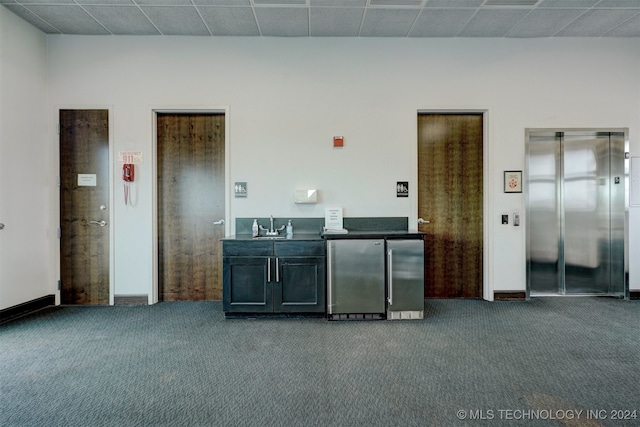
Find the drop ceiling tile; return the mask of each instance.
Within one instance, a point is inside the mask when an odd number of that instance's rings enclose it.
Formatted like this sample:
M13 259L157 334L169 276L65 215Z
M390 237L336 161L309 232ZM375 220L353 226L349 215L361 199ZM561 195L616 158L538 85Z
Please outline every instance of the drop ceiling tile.
M364 12L364 8L330 8L312 7L310 10L310 36L326 36L349 37L356 37L358 36Z
M537 6L540 8L573 8L577 9L584 8L590 8L601 0L542 0Z
M191 0L134 0L135 3L139 5L150 6L193 6Z
M640 8L640 0L603 0L595 6L598 8L611 8L615 7L626 8Z
M407 35L417 16L421 9L396 9L374 8L368 8L365 12L364 20L360 34L361 36L380 37L403 37Z
M109 35L108 31L104 28L78 5L26 5L27 8L64 34L85 35Z
M369 6L373 6L393 8L404 7L421 7L424 0L369 0Z
M563 29L584 12L584 9L535 9L528 14L512 28L508 33L508 37L545 37L550 34L554 34Z
M260 31L263 36L303 37L309 36L309 26L308 9L300 7L255 7L254 9L256 14Z
M502 37L532 9L525 8L509 9L500 8L490 9L482 9L478 11L459 35L463 37Z
M310 7L319 7L323 6L328 7L365 7L367 4L367 0L310 0Z
M294 6L308 6L307 0L252 0L253 5L258 6L269 6L273 7Z
M68 4L70 5L74 5L76 4L74 0L19 0L18 3L29 5L35 4L42 5L64 5Z
M608 37L640 37L640 13L629 20L620 25L604 35Z
M197 8L208 27L211 34L215 36L259 36L258 27L251 7L222 7L200 6Z
M195 7L179 6L141 6L142 9L152 22L160 31L164 35L210 35Z
M76 0L77 3L81 5L117 5L134 6L134 2L131 0Z
M111 34L120 35L156 35L160 34L147 18L137 6L102 6L86 5L84 9L103 25Z
M456 8L463 7L476 8L482 5L485 0L428 0L424 6L424 7L429 8Z
M475 9L430 9L426 8L422 10L410 32L409 37L456 37L475 13Z
M198 6L200 5L215 6L251 6L250 0L193 0L193 3Z
M598 37L612 30L634 16L639 11L626 9L591 9L574 21L568 26L556 34L557 36L578 37Z
M24 7L18 4L5 4L4 7L5 7L18 16L35 27L48 34L58 34L61 32L52 26L30 11Z

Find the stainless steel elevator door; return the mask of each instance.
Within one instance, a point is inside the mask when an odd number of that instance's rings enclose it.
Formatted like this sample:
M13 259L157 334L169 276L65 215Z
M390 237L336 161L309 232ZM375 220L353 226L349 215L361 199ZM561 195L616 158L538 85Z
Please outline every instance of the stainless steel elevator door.
M542 131L529 133L527 158L528 164L528 192L527 196L528 222L527 238L528 246L528 288L530 296L549 295L605 295L624 296L625 289L624 266L624 225L625 201L624 134L604 132L555 132Z

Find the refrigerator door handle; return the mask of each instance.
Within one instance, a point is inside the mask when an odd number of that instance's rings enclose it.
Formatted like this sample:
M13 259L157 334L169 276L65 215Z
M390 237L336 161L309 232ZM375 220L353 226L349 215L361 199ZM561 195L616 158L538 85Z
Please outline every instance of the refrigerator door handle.
M327 243L327 310L328 314L332 314L332 308L333 304L332 295L332 288L333 284L332 273L332 263L333 259L332 252L332 242L330 239Z
M392 265L393 267L392 256L393 250L389 248L388 253L388 263L387 267L388 273L388 281L389 287L388 291L389 295L387 300L388 300L389 305L393 305L393 278Z

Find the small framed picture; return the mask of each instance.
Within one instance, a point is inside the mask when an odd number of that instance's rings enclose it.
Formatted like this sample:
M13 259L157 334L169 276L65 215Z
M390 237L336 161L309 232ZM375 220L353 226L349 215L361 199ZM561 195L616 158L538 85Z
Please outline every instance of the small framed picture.
M522 193L522 171L504 171L504 193Z

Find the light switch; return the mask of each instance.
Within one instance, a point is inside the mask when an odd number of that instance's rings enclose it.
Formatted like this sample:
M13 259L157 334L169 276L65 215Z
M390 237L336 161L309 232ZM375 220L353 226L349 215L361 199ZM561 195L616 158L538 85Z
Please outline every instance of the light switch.
M517 212L513 214L513 225L515 226L519 226L520 224L520 216Z
M509 223L509 215L505 214L504 214L502 215L501 216L501 220L503 225Z

